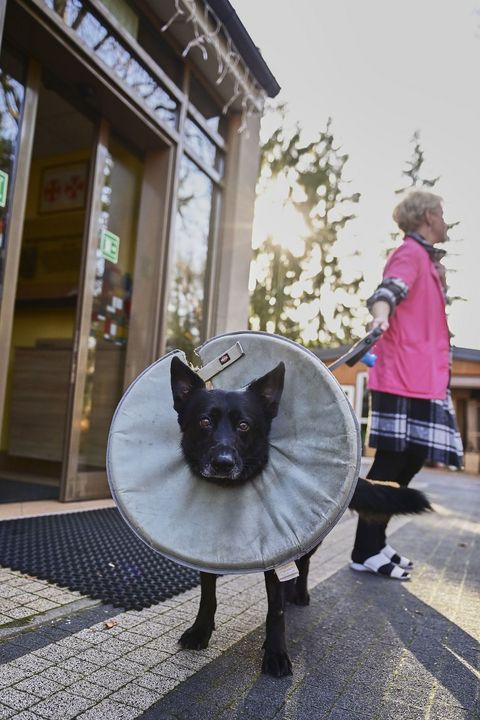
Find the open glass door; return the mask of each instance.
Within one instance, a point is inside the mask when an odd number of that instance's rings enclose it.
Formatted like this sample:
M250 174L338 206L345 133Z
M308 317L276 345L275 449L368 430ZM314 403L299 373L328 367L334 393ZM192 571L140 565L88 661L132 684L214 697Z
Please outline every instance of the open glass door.
M128 339L138 220L138 212L143 171L143 159L122 141L111 133L107 122L102 122L99 129L96 155L93 161L89 215L90 221L83 263L83 285L78 309L72 372L73 390L61 492L61 500L83 499L109 496L105 468L105 458L109 426L116 406L124 390L125 367Z
M18 156L22 114L25 96L26 63L6 45L0 55L0 307L2 300L4 285L4 276L6 253L7 226L11 215L12 193L16 162Z
M0 498L12 501L51 499L59 496L70 387L70 373L81 270L82 245L85 234L88 171L94 136L94 123L78 106L66 99L52 77L39 69L35 92L36 112L31 114L29 149L22 140L20 153L28 154L28 162L19 167L19 183L24 189L24 201L16 218L16 234L10 231L7 264L4 274L5 304L10 310L8 328L2 330L4 397L0 452ZM19 105L20 87L9 78L3 98L7 107ZM8 324L3 321L5 307L2 306L2 328ZM12 260L12 249L17 254L16 264ZM15 220L15 212L6 218Z

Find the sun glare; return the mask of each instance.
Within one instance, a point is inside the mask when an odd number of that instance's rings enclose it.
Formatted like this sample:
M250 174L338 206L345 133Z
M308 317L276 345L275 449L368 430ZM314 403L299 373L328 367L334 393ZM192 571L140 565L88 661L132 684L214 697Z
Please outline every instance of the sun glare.
M259 194L256 201L253 230L253 247L258 248L270 236L274 243L290 250L294 255L299 256L303 253L304 247L303 239L307 233L306 225L302 216L288 200L288 191L285 184L279 179L269 183L268 189Z

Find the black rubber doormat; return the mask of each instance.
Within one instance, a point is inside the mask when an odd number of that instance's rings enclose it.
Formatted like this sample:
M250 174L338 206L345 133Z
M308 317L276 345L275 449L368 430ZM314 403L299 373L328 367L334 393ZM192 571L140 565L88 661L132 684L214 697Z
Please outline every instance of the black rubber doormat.
M5 503L22 502L51 499L58 499L59 495L59 488L55 486L39 484L0 478L0 504Z
M127 525L116 508L104 509L4 521L0 522L0 565L52 582L113 605L127 609L142 609L170 598L199 584L199 573L170 561L151 549L140 540Z

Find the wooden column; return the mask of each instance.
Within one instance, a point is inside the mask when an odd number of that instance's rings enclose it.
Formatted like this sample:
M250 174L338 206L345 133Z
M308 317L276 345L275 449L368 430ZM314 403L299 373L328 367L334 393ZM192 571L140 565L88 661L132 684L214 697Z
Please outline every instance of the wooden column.
M256 116L249 119L247 131L241 134L237 133L241 122L240 116L234 115L230 122L228 142L228 154L225 181L225 188L215 286L217 290L213 308L211 335L247 329L249 296L248 291L248 284L251 256L251 245L256 183L258 175L260 151L259 142L260 119Z

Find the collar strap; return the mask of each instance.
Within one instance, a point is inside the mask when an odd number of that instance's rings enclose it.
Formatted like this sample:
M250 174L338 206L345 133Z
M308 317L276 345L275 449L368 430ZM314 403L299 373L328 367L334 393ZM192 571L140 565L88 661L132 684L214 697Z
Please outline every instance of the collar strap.
M225 369L245 355L245 353L239 341L237 342L224 352L201 368L196 370L196 372L206 383Z

